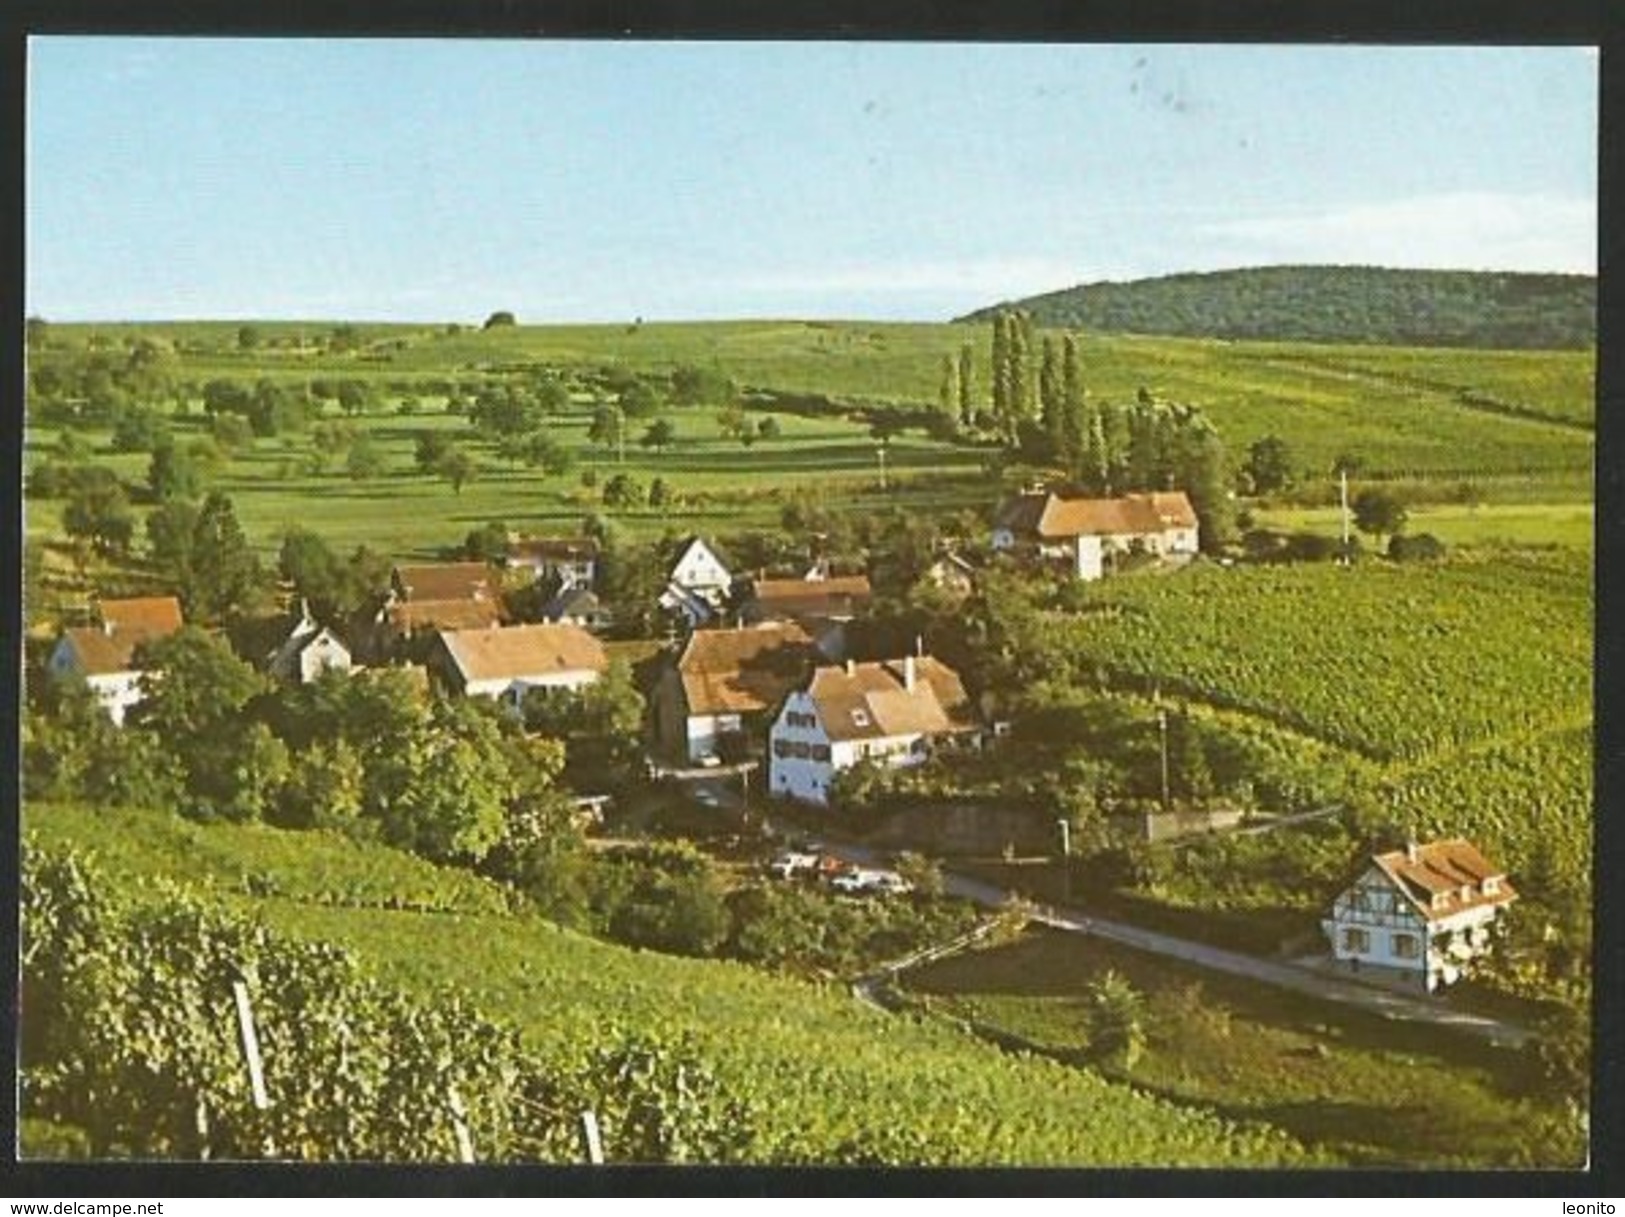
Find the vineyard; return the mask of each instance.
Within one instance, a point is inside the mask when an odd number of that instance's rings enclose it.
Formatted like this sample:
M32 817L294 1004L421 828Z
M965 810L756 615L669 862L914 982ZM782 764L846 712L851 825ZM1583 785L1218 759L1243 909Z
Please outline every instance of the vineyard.
M1497 740L1486 746L1395 769L1378 790L1381 800L1423 833L1466 835L1481 843L1490 856L1521 859L1527 868L1536 858L1547 873L1541 880L1579 886L1589 901L1594 789L1592 732L1589 725Z
M457 1106L480 1160L581 1161L573 1120L585 1106L598 1112L608 1160L784 1163L1230 1166L1313 1165L1326 1161L1266 1125L1244 1125L1143 1095L1084 1071L996 1051L951 1030L858 1007L844 989L809 986L730 965L635 952L576 936L523 912L502 913L459 877L439 892L441 913L339 905L299 879L300 857L266 845L267 829L183 826L165 814L29 807L24 913L25 1019L23 1115L81 1129L93 1150L166 1156L455 1159ZM434 896L433 869L385 850L335 845L320 834L300 835L332 882L400 869L397 886ZM251 988L270 1105L255 1108L236 1042L231 983L240 978ZM73 843L97 839L94 857Z
M1441 566L1363 565L1353 570L1326 565L1194 569L1174 579L1125 579L1093 587L1084 616L1066 628L1063 656L1080 676L1099 670L1113 683L1141 692L1155 685L1174 695L1250 712L1375 759L1423 756L1516 732L1526 733L1589 716L1591 700L1591 600L1589 568L1582 555L1558 552L1519 555L1503 551L1459 558Z

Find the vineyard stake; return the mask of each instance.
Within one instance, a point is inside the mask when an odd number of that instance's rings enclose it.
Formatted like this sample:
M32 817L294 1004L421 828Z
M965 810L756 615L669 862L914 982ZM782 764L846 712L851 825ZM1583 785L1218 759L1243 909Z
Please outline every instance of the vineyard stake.
M602 1165L604 1160L598 1124L595 1112L591 1110L581 1112L580 1119L583 1143L589 1162L594 1165Z
M232 984L238 1018L241 1043L248 1070L254 1106L260 1110L265 1110L270 1104L265 1087L259 1047L246 985L240 978Z
M457 1144L459 1161L466 1164L474 1164L475 1158L470 1131L466 1120L467 1111L455 1086L448 1086L447 1093L448 1106L452 1117Z

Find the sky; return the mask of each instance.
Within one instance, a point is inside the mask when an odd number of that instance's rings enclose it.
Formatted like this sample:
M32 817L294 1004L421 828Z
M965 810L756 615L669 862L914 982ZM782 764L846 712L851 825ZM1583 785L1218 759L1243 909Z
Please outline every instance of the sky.
M987 304L1087 282L1288 262L1595 273L1598 55L1581 47L1510 48L157 38L52 36L29 40L25 197L27 313L55 320L320 319L477 322L501 308L528 322L786 317L942 320Z

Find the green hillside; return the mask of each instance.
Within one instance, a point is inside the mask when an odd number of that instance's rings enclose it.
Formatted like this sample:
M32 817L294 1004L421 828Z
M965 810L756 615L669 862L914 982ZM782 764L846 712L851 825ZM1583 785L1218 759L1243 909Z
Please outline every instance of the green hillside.
M165 813L32 805L26 815L31 860L91 847L102 895L136 906L172 902L166 881L189 889L221 913L258 918L275 940L329 943L352 953L371 974L423 997L444 996L449 982L469 1008L517 1031L528 1050L563 1073L631 1027L691 1039L754 1130L747 1162L847 1164L855 1161L984 1165L1219 1167L1326 1164L1268 1125L1235 1123L1200 1107L1182 1107L1045 1059L1008 1055L941 1025L888 1015L859 1003L843 985L821 986L771 977L741 965L681 959L614 946L573 934L520 909L509 910L504 892L462 873L444 871L380 846L363 846L326 833L291 834L263 826L197 825ZM30 1090L25 1080L22 1110L30 1115Z
M986 321L999 306L1030 310L1037 324L1112 332L1220 338L1514 349L1581 348L1595 344L1596 282L1593 276L1460 271L1408 270L1351 266L1276 266L1081 285L973 312L960 321Z

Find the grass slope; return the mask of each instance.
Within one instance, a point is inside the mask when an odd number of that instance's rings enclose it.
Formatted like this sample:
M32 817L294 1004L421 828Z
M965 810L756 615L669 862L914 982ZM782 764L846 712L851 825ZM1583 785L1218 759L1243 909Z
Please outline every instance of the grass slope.
M1236 1118L1269 1120L1301 1139L1360 1165L1485 1168L1579 1166L1584 1154L1577 1132L1561 1111L1532 1097L1523 1063L1503 1050L1413 1026L1397 1024L1224 976L1189 968L1115 944L1038 930L1009 946L934 963L906 977L907 988L932 1010L996 1028L1063 1055L1087 1050L1088 987L1109 968L1128 980L1145 998L1146 1053L1132 1067L1115 1073L1148 1091L1210 1105Z
M738 965L636 952L572 934L524 912L507 912L505 895L468 875L443 871L381 847L360 846L322 833L288 834L261 826L194 825L159 812L117 812L58 806L30 806L24 823L44 847L69 843L92 846L125 894L139 900L160 876L205 888L223 905L252 911L281 932L351 948L380 973L424 990L455 983L483 1012L515 1023L528 1040L581 1051L626 1026L692 1032L727 1087L755 1109L761 1160L843 1162L868 1152L881 1160L1013 1165L1298 1166L1330 1162L1266 1125L1246 1125L1157 1099L1046 1060L1004 1054L942 1026L883 1014L858 1003L844 990L775 978ZM386 889L406 893L422 907L383 907L375 897Z

